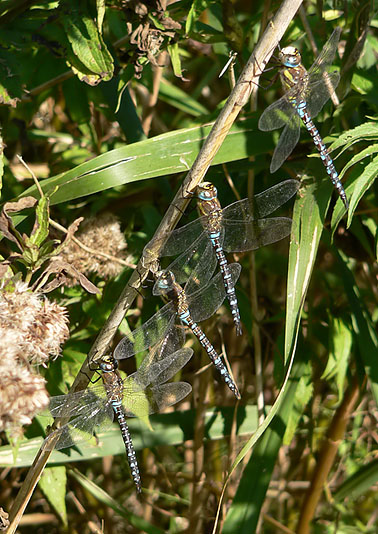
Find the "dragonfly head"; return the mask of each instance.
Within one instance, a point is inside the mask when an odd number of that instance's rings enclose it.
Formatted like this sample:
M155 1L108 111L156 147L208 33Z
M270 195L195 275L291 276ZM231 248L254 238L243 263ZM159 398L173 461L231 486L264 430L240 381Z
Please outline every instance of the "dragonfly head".
M197 194L198 198L202 201L210 201L216 198L217 198L217 190L215 186L211 183L209 182L203 182L197 186Z
M118 367L118 362L113 357L108 355L104 357L100 363L100 370L103 372L111 372L115 371Z
M283 48L279 53L279 60L283 66L290 68L295 67L297 67L301 62L301 57L300 53L298 49L292 46L290 46Z
M173 273L168 270L164 270L166 271L161 271L157 273L157 278L153 290L153 295L164 295L168 293L173 287L175 283L175 277Z

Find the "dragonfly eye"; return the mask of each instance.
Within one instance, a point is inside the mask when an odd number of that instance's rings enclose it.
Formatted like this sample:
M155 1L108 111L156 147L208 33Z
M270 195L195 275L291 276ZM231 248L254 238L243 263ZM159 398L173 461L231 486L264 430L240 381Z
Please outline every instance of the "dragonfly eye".
M175 280L173 273L170 271L163 271L158 277L155 286L157 288L158 292L162 292L164 293L170 290L174 284Z
M297 67L301 62L301 56L298 49L294 47L290 46L282 49L279 55L280 62L285 66L290 68L291 67Z
M217 190L215 186L209 182L205 182L199 186L198 193L198 197L200 200L207 201L217 197Z

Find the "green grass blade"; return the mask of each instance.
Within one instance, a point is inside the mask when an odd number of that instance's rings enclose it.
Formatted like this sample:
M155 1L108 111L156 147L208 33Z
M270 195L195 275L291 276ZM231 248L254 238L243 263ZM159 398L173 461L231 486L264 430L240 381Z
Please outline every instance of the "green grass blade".
M50 206L130 183L180 172L187 171L194 161L212 126L210 125L179 130L110 151L82 164L67 172L45 180L41 184L44 193L51 195ZM249 141L252 132L257 130L257 122L255 118L250 118L234 124L224 142L213 160L213 165L242 159L265 152L267 148L267 141L258 136L252 145ZM38 191L33 185L21 195L39 197Z
M174 412L166 414L157 414L150 417L153 433L139 419L128 419L128 424L135 449L151 448L162 445L177 445L193 438L195 415L193 410L179 412ZM118 425L114 424L107 432L99 434L98 439L101 445L94 439L83 443L78 447L68 449L64 452L54 450L49 461L49 465L59 464L76 461L80 461L103 457L108 455L125 454L125 450ZM235 410L232 406L210 410L206 412L205 426L206 430L205 435L205 440L213 440L220 439L230 434ZM0 447L0 466L22 467L31 465L38 450L42 443L42 438L33 438L21 443L18 452L15 463L11 446ZM248 435L255 431L257 427L257 406L247 406L238 408L236 419L239 436Z

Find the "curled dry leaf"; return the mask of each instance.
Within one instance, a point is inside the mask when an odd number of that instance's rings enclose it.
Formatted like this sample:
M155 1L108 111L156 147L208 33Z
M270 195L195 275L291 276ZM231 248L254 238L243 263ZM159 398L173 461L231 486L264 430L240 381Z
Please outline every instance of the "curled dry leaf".
M23 210L26 209L34 207L38 201L37 200L36 198L29 196L22 198L15 202L8 202L4 204L3 209L4 212L18 212Z
M51 262L45 270L42 276L46 278L51 274L56 274L55 278L50 283L44 284L41 290L45 293L49 292L65 284L68 279L67 275L78 280L81 286L90 293L94 294L99 293L98 288L93 284L81 273L77 269L67 262L64 261L59 258L52 258Z
M17 244L20 250L23 251L23 241L19 233L14 226L11 218L8 214L8 212L12 213L21 211L25 209L34 207L38 200L33 197L24 197L19 200L15 202L9 202L5 203L2 209L0 216L0 230L4 237L9 240Z

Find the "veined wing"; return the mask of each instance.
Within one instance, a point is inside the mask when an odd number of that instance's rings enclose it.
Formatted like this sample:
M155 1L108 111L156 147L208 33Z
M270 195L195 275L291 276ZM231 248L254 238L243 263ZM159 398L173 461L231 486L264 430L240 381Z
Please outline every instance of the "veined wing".
M292 89L279 99L266 108L260 117L258 124L258 128L262 131L269 131L281 128L289 123L295 115L296 113L295 109L288 99L292 92L294 96L298 93L295 87L294 90Z
M205 230L187 249L165 269L170 270L174 275L178 283L182 284L188 281L190 287L205 286L211 278L217 266L217 259L210 240Z
M91 438L94 432L105 431L111 424L114 417L114 413L110 403L108 403L103 400L98 399L99 402L90 404L90 410L74 418L68 423L56 430L46 438L43 447L47 450L57 449L58 450L87 441Z
M291 231L292 219L284 217L278 217L276 218L261 219L257 221L235 221L229 220L223 221L225 226L225 237L223 245L225 251L230 252L240 252L250 250L254 250L278 241L289 235Z
M170 233L168 238L166 242L163 246L159 254L160 257L171 256L175 256L180 253L184 250L188 248L199 236L204 230L201 223L198 218L182 227L174 230Z
M154 315L142 325L126 336L120 341L114 350L113 355L116 359L121 359L128 358L136 353L141 352L158 344L168 333L173 326L176 315L176 313L171 302L164 306Z
M315 82L321 79L324 71L327 70L334 60L337 49L337 47L341 32L341 28L336 28L333 32L328 40L324 46L321 52L313 64L308 71L310 78L310 82Z
M256 195L251 199L247 198L233 203L229 205L222 210L222 222L226 220L235 221L246 221L250 222L265 217L277 209L295 195L300 186L300 182L294 179L290 179L279 183ZM227 242L227 232L226 230L225 243Z
M340 76L338 72L335 71L330 73L323 73L322 78L315 84L310 84L308 90L308 95L306 92L306 100L307 110L309 114L312 118L316 116L321 110L326 102L331 98L332 90L336 88L339 82Z
M161 411L167 407L177 403L188 395L192 389L189 383L183 382L173 382L171 383L154 386L143 391L136 391L130 390L127 386L124 390L123 408L126 416L131 417L141 417ZM128 386L132 383L127 383Z
M226 293L223 280L221 273L218 273L205 288L200 289L188 297L189 310L194 321L200 322L210 317L216 312L223 302L226 296ZM237 262L229 265L231 276L231 281L234 286L240 275L241 267Z
M287 158L291 153L298 142L300 134L300 120L299 116L296 112L292 117L291 121L287 123L280 137L277 145L274 151L270 167L270 172L272 173L279 169Z
M93 406L107 400L105 389L101 383L100 385L89 387L86 389L64 395L55 396L50 398L49 408L45 411L47 413L55 418L56 417L76 415L83 415L93 410Z
M146 388L148 385L152 384L156 385L164 383L174 376L179 370L183 368L193 355L193 350L189 348L184 348L172 353L158 361L154 360L154 355L145 357L141 365L136 372L127 377L127 378L123 385L127 388L131 388L136 391Z

